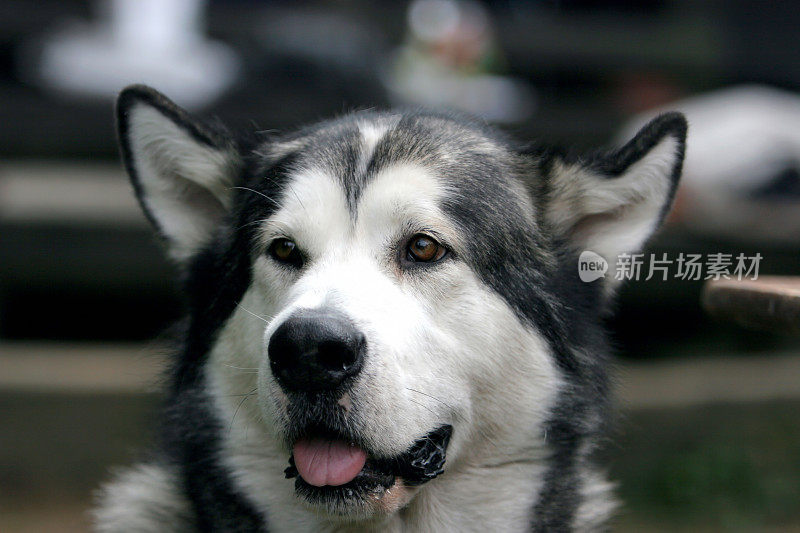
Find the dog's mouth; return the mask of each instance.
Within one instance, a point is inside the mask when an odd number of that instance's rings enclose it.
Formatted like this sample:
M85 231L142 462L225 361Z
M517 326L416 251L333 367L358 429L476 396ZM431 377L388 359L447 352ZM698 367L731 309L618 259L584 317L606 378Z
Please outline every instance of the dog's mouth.
M309 434L298 439L294 444L288 467L284 472L287 479L295 478L295 492L311 503L323 504L336 510L341 511L355 504L374 504L399 482L405 487L419 486L435 478L443 472L447 449L452 433L452 425L443 425L419 439L406 451L398 456L390 458L377 457L355 443L335 434Z

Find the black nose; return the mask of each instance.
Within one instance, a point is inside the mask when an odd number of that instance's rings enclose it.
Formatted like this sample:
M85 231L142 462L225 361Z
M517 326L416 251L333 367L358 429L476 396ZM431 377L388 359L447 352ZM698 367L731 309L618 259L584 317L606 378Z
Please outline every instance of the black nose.
M268 351L272 372L283 388L295 392L315 392L334 389L361 370L366 342L364 336L346 316L331 310L321 309L317 310L302 310L291 315L273 334L269 342Z

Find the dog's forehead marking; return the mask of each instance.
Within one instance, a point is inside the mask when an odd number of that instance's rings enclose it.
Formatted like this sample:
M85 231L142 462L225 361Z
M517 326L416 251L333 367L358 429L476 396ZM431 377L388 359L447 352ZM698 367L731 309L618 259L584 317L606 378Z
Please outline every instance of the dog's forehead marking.
M358 176L365 177L376 148L383 137L400 122L400 115L391 115L377 120L363 120L358 122L358 126L362 141L361 153L357 170Z
M397 126L403 116L395 113L380 114L371 112L360 112L351 117L329 121L309 130L297 132L295 136L268 142L254 152L268 163L278 158L292 154L296 162L296 168L327 173L332 178L339 183L351 213L355 214L356 204L364 185L369 178L369 170L375 150L387 133Z

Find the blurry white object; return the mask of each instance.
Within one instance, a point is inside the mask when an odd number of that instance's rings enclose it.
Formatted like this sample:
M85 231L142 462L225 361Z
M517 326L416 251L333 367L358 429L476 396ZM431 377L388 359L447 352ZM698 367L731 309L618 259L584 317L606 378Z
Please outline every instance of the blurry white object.
M689 121L686 155L677 208L678 222L698 231L736 238L800 241L800 173L800 96L765 86L742 86L718 91L676 102L638 116L625 126L620 142L632 137L639 127L659 113L670 110L682 111Z
M124 86L131 83L147 83L171 94L183 105L196 108L211 102L234 82L239 72L239 60L230 48L221 43L206 40L201 31L202 13L206 3L202 0L114 0L97 4L108 8L108 19L94 26L83 25L71 27L57 33L48 39L43 49L40 75L44 83L54 88L76 93L112 97Z
M398 52L385 82L392 98L398 104L419 104L431 107L452 107L477 115L489 121L513 123L525 120L532 114L534 103L533 90L522 81L488 72L489 64L496 60L498 51L494 41L490 18L484 7L477 2L461 0L415 0L409 5L408 18L409 34L405 44Z
M416 104L434 108L449 107L463 110L492 122L514 123L523 121L531 115L533 107L533 94L526 86L515 80L502 76L485 74L470 76L466 76L443 70L425 59L419 57L412 60L404 59L407 64L392 75L388 84L393 101L399 105Z

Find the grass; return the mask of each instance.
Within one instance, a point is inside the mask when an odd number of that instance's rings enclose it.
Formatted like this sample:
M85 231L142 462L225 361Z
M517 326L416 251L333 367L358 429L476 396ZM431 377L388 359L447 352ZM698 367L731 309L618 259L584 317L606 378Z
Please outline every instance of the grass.
M619 482L619 493L625 504L620 520L622 528L627 524L639 527L647 525L654 530L688 531L707 530L739 531L800 529L800 401L706 406L687 409L651 410L629 413L621 422L619 434L607 452L612 458L612 474Z

